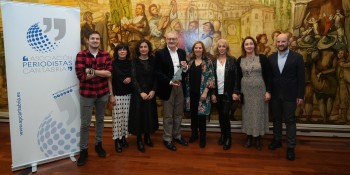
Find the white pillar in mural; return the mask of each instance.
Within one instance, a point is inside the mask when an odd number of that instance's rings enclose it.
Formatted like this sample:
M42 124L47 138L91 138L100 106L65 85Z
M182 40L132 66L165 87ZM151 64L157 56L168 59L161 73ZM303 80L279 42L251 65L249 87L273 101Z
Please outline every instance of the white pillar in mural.
M1 2L2 11L5 54L7 78L11 141L12 161L12 170L17 170L23 168L32 166L34 168L40 164L67 157L72 156L79 151L80 123L80 116L78 94L78 82L75 74L75 70L74 66L76 54L80 49L80 10L77 8L72 8L39 4L35 4L12 2Z

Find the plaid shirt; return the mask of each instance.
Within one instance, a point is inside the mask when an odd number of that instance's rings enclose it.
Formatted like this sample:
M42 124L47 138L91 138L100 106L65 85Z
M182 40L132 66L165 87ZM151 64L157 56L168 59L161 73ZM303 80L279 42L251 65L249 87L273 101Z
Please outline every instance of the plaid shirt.
M80 83L80 88L79 93L83 96L89 98L100 97L104 95L109 92L108 86L108 82L107 78L97 76L91 79L87 80L86 81L87 74L86 76L85 69L88 68L92 68L96 70L107 70L111 72L112 70L112 60L108 52L99 50L97 56L96 54L96 58L91 54L89 50L85 50L78 53L76 57L75 67L77 78L79 79Z

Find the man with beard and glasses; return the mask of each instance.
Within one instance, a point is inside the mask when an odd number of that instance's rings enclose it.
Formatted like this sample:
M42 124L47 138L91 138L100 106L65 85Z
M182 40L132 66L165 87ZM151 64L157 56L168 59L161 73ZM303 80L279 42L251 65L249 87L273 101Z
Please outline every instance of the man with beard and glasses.
M88 36L87 43L88 45L88 49L78 53L76 57L75 68L77 77L80 83L79 87L80 99L81 124L80 131L80 155L76 165L81 166L86 163L88 156L88 150L89 128L90 126L93 108L95 107L95 116L96 120L95 125L95 150L99 157L106 157L106 153L102 146L102 140L104 124L104 113L109 97L108 78L111 77L112 65L112 61L108 52L100 50L99 48L101 41L100 34L96 31L92 31Z
M156 94L163 102L163 124L164 132L163 139L165 147L175 152L176 148L172 141L173 140L179 144L184 146L188 146L188 142L180 135L182 118L184 111L184 97L181 71L187 71L186 53L184 50L177 47L178 43L178 37L177 32L173 31L166 34L166 39L167 47L164 48L156 52L155 56L156 58L156 67L158 82L158 88ZM180 77L176 77L179 72Z
M271 105L273 120L273 133L274 135L272 143L269 145L269 149L272 150L282 147L282 122L284 118L286 126L287 144L287 151L286 158L289 160L295 160L296 133L296 122L295 111L297 106L302 104L305 90L305 69L302 55L293 51L288 49L289 41L288 34L283 33L278 35L276 45L278 51L269 56L269 60L271 65L272 73Z

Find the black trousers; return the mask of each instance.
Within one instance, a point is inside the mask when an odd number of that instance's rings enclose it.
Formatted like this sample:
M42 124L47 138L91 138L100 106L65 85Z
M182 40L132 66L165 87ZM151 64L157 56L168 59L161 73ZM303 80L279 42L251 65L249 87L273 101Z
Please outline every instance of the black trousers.
M230 98L228 97L224 97L226 96L222 94L217 96L217 101L216 106L218 111L219 117L219 121L221 133L223 135L226 137L230 137L231 135L231 131L230 116L230 112L232 105L232 100L226 98Z
M295 148L296 144L296 119L295 114L296 106L296 100L293 102L284 100L281 98L276 98L271 100L271 105L273 121L273 128L274 140L279 141L281 141L282 137L282 123L284 118L284 120L286 125L287 145L288 148Z
M198 108L200 97L199 95L194 93L190 93L190 103L191 121L191 126L192 134L194 135L198 135L198 129L199 131L201 136L205 136L206 130L206 116L204 115L198 115Z

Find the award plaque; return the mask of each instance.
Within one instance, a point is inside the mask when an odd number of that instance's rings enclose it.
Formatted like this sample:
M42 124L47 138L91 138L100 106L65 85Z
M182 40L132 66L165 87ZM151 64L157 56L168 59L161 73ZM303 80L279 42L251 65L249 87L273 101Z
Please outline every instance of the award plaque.
M172 81L175 83L179 83L182 79L182 73L183 69L180 67L176 73L174 75Z

